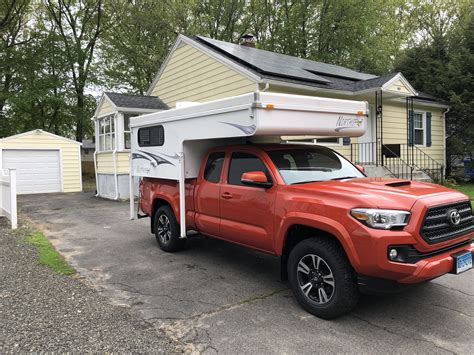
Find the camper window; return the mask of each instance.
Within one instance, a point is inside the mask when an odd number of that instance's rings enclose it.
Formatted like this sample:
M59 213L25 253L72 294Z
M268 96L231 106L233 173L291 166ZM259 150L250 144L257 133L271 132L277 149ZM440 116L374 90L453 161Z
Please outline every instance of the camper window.
M162 146L164 143L164 130L162 125L158 125L156 126L146 127L138 129L138 143L140 147L155 146Z

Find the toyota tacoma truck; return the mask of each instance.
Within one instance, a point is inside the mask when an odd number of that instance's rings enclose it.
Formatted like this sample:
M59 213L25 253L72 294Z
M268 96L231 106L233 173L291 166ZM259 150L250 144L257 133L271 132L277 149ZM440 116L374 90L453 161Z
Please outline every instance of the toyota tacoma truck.
M392 292L450 273L458 274L472 268L472 256L474 249L474 230L472 209L468 197L461 193L436 184L394 179L367 178L362 170L331 149L321 146L278 144L249 144L212 148L203 159L198 178L186 180L186 229L196 231L203 235L227 241L280 257L282 276L288 280L295 297L303 308L316 316L329 319L350 311L357 304L360 292ZM184 247L186 239L180 239L178 182L166 179L142 178L140 185L139 209L151 218L151 228L161 249L167 252L176 252Z

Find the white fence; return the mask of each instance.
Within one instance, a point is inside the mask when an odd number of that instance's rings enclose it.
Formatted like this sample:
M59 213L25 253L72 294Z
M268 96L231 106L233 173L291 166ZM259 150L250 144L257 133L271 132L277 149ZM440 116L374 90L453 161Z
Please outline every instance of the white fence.
M16 178L16 170L0 169L0 216L5 216L11 221L11 225L12 229L17 229L17 201Z

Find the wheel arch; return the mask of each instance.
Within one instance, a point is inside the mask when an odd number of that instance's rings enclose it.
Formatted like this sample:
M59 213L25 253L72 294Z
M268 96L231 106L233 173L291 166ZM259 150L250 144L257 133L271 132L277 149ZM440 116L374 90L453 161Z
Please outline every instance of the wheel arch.
M155 196L154 196L152 204L150 219L151 219L150 227L151 229L151 233L155 233L155 225L154 216L156 212L160 207L164 206L168 206L170 207L177 218L176 210L173 203L165 196L159 195Z
M301 241L310 238L331 238L337 241L341 246L348 258L352 266L356 269L360 262L354 245L348 232L343 225L336 221L323 216L316 218L314 215L306 216L298 215L286 217L280 228L280 233L277 239L276 250L276 254L281 256L281 273L282 279L286 279L286 264L290 251Z

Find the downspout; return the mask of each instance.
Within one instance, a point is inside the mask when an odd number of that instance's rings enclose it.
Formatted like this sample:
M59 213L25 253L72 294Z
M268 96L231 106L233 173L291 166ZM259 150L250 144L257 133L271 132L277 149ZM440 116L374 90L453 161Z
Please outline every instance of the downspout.
M96 148L93 155L94 163L95 173L96 189L96 193L95 197L96 197L100 196L99 187L98 179L97 164L97 146Z
M265 86L261 91L260 88L260 84L263 82L257 82L256 85L256 92L263 92L267 91L269 87L269 83L267 82L265 82Z
M119 198L118 185L117 163L116 156L118 143L118 139L117 118L118 114L116 112L114 119L115 136L114 149L112 153L112 155L114 163L114 171L115 191L115 195L114 200L118 200Z
M94 164L95 177L96 185L96 192L95 197L99 197L100 196L99 185L98 175L97 158L97 151L99 144L99 140L97 134L98 130L97 129L98 122L96 118L94 117L93 116L95 132L94 133L95 139L96 145L95 143L95 148L93 156Z
M443 121L444 119L443 126L444 145L444 147L443 151L444 157L443 175L443 179L446 175L446 166L447 162L446 149L446 114L450 112L451 107L447 107L443 114Z

